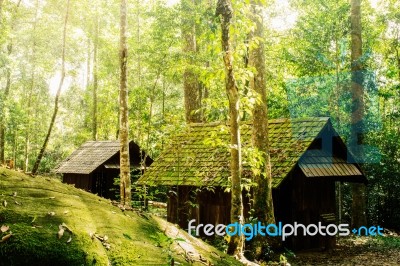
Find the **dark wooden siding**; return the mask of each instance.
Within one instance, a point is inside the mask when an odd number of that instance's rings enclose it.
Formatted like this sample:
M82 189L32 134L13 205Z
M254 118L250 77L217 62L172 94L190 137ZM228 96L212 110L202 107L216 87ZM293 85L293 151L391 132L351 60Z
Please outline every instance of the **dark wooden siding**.
M167 221L178 224L182 228L187 229L188 221L195 219L197 224L230 224L231 193L225 192L223 188L219 187L214 188L213 190L201 189L191 186L180 186L171 188L173 192L168 196L167 213ZM246 195L249 193L243 192L244 212L247 218L250 207L249 206L249 199Z
M186 229L189 221L192 219L200 220L199 215L199 195L197 192L198 188L189 186L181 186L177 187L172 187L169 193L167 207L167 221L178 224L182 228Z
M280 188L273 191L273 196L276 220L278 222L294 224L294 222L301 223L305 225L312 223L318 224L321 220L321 214L335 213L335 186L333 180L326 180L322 178L307 178L297 166L296 168L281 185ZM197 224L230 224L230 214L231 198L230 193L226 193L222 188L218 187L212 191L204 189L200 191L198 187L184 186L180 186L171 189L174 193L170 193L168 201L167 218L170 222L179 224L180 228L187 229L188 221L195 219ZM335 238L318 236L299 236L288 238L283 244L287 247L294 250L321 248L333 245ZM249 217L249 198L245 195L249 194L244 192L243 197L245 217L247 221Z
M231 198L231 194L224 192L222 188L218 187L213 191L208 191L206 190L199 194L199 208L200 216L199 221L204 224L208 223L216 225L217 224L230 224L230 214Z
M76 188L80 188L86 191L96 194L105 198L115 199L115 189L118 189L118 186L113 186L114 178L118 177L119 169L95 169L97 170L88 175L82 174L63 174L63 182L69 184L74 184Z
M323 222L321 215L326 214L334 214L336 209L335 188L334 180L321 178L312 178L306 177L298 167L293 171L286 182L281 187L274 199L274 203L277 209L277 221L282 221L282 223L292 223L297 222L305 225L314 224L318 224L318 222ZM290 237L285 241L284 245L294 250L321 248L332 246L335 238L331 237L315 236L307 236L299 235L295 237Z
M116 190L119 191L119 186L114 185L114 178L117 178L119 175L119 169L103 169L101 170L99 169L93 174L94 176L95 187L92 192L97 194L105 198L112 199L116 199L115 192L116 194Z
M79 174L72 174L66 173L68 174L63 174L63 182L69 184L74 184L76 188L80 188L87 191L92 192L93 192L94 185L93 184L93 178L92 174L87 175Z
M58 169L58 173L63 173L63 183L73 184L76 187L109 199L116 199L116 194L119 190L119 186L114 186L114 179L119 176L119 145L118 141L89 141L83 145L71 155L74 160L70 161L65 161L63 167L65 171ZM131 167L136 167L140 169L142 159L145 159L145 165L148 166L154 161L146 155L144 151L140 149L138 145L131 141L129 145L130 149L130 159ZM67 173L64 171L77 172L75 173ZM84 160L88 158L90 160Z

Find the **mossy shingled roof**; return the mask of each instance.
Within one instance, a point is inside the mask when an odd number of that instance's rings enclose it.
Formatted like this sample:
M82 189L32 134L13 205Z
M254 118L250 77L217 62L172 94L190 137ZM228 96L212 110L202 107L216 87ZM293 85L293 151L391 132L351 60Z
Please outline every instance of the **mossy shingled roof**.
M230 137L228 125L219 123L209 124L192 124L184 131L172 138L170 144L139 180L138 184L157 185L167 185L172 186L179 185L202 186L227 186L230 173L230 153L229 149ZM296 164L312 142L329 122L329 118L303 118L299 119L279 119L269 120L269 132L270 148L273 183L273 187L277 188ZM252 132L250 123L243 123L241 129L242 147L251 147L251 136ZM249 159L245 148L242 156L244 176L250 175Z
M88 141L82 145L63 161L55 170L56 173L63 173L86 174L90 174L97 168L113 156L119 152L120 148L120 141Z

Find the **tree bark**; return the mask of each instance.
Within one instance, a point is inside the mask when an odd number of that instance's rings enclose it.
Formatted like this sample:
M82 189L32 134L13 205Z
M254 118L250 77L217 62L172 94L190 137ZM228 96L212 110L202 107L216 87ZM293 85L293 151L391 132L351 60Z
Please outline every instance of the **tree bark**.
M35 85L36 67L36 48L37 44L36 39L36 32L38 15L39 7L39 0L35 0L35 14L32 31L33 31L32 53L31 62L32 65L31 70L31 80L28 93L27 100L27 114L25 136L24 162L24 171L28 173L29 167L29 163L30 141L31 125L32 101L32 97Z
M361 143L362 139L364 113L365 107L364 108L363 73L362 55L361 16L361 0L351 0L351 87L352 103L351 126L351 134L349 140L349 148L357 162L363 162L364 154ZM366 209L365 184L352 183L352 220L351 222L353 227L365 226L367 222L366 219Z
M131 207L131 184L130 171L129 148L129 141L128 112L128 99L127 76L127 59L128 55L127 44L127 5L126 0L121 0L120 13L120 72L120 95L119 99L120 103L120 110L119 114L120 120L119 134L120 144L120 197L121 205Z
M195 23L193 16L194 8L196 4L196 0L182 0L183 19L182 24L183 47L183 51L186 57L188 58L183 76L184 94L185 111L185 115L187 123L202 122L201 107L201 87L199 83L197 74L194 72L193 67L195 63L194 57L197 52L196 35L196 28Z
M396 57L397 64L398 76L398 81L400 81L400 57L399 50L396 45L395 49Z
M241 152L240 131L239 122L240 118L239 113L239 93L233 70L233 59L230 35L230 30L231 20L233 16L233 10L231 0L218 0L216 11L217 16L221 15L222 41L222 47L225 70L225 87L229 102L230 130L231 143L230 144L231 160L230 164L231 172L231 223L238 223L243 224L243 209L241 185ZM244 240L243 235L241 236L236 235L231 238L228 247L228 253L240 259L243 258L243 252Z
M43 144L36 159L35 163L32 170L32 175L36 174L43 156L47 147L55 121L57 116L59 105L59 100L61 93L61 92L65 77L65 60L66 40L67 26L69 14L69 10L70 0L68 0L67 3L66 13L64 22L63 33L62 47L61 70L61 77L59 85L56 94L54 104L54 109L50 124L48 130L48 131Z
M250 81L250 85L258 98L253 108L253 133L252 135L253 145L256 151L262 154L263 161L262 161L259 174L254 175L254 181L257 185L253 189L253 206L254 212L253 216L265 224L275 224L274 212L272 194L272 181L271 166L269 148L268 125L268 119L267 98L265 72L266 72L265 65L264 36L264 32L262 18L262 6L256 1L251 1L252 6L251 19L255 25L254 31L250 35L250 42L254 38L259 39L259 44L250 50L249 61L249 65L255 68L256 72ZM257 235L254 239L251 246L256 259L262 259L263 254L267 254L268 244L264 236Z
M136 110L136 116L135 118L137 122L136 130L137 128L136 138L139 144L143 143L143 136L144 134L142 130L143 129L142 118L143 102L142 97L138 97L138 102ZM136 35L137 41L136 45L141 48L141 26L142 26L140 17L141 11L140 6L141 8L141 4L140 0L136 0ZM141 52L137 50L136 54L137 70L137 74L138 82L136 87L138 88L142 88L142 67ZM143 157L141 161L141 166L145 165Z
M0 125L0 164L4 164L5 162L5 121L4 115L6 107L6 102L9 95L10 90L11 86L11 69L8 67L6 71L6 83L5 90L2 96L1 103ZM8 56L10 56L12 52L12 48L13 46L11 42L7 47L8 52Z
M24 162L24 171L28 173L29 167L29 160L30 142L31 122L31 108L32 96L35 84L35 47L36 45L34 40L33 49L32 64L33 64L31 72L31 79L27 100L27 108L26 106L27 111L27 115L25 137Z
M87 39L87 53L86 76L86 89L88 90L90 89L91 77L91 64L92 60L91 55L91 40L89 36Z
M259 38L259 45L250 51L249 64L255 68L256 72L250 82L251 87L259 98L254 106L253 113L253 144L256 149L263 154L264 161L262 164L262 169L261 174L254 177L256 182L259 185L255 188L254 199L254 205L257 216L261 221L268 223L275 223L272 198L272 183L271 166L269 149L268 122L267 95L266 88L265 71L266 73L265 64L264 40L261 6L253 2L253 14L252 19L256 26L253 35L254 38Z
M2 12L3 4L3 0L0 0L0 25L2 21Z
M98 52L99 30L99 21L98 14L96 11L96 16L95 37L94 43L93 64L93 96L92 94L93 100L92 121L92 138L93 140L97 140L98 136L97 127L97 102L98 80Z

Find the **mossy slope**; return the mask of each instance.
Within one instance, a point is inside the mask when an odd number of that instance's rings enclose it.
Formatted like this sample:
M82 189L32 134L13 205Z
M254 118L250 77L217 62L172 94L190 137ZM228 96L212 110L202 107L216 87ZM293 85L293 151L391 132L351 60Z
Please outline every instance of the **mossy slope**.
M181 230L174 229L180 237L175 237L167 233L165 227L169 227L168 231L171 231L172 225L147 215L132 211L122 211L107 200L65 184L55 179L39 177L34 178L20 173L0 168L0 226L6 225L10 228L5 232L0 232L0 238L12 232L12 236L0 244L0 265L169 265L173 257L176 265L238 265L237 261L208 245L189 236ZM61 238L58 238L59 226L64 223L65 231ZM106 235L106 240L100 240Z

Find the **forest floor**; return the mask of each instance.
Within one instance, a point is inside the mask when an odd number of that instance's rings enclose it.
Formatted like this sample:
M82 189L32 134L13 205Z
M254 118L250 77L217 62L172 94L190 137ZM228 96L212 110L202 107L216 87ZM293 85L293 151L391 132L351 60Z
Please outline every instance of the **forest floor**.
M295 256L288 258L288 260L292 266L302 265L335 265L340 266L363 265L377 265L381 266L400 265L400 235L392 231L387 231L384 237L347 237L338 239L336 248L329 252L308 251L302 252L298 252Z
M126 210L113 205L110 201L69 185L61 183L58 179L38 176L34 177L0 167L0 266L23 265L59 265L171 265L173 260L176 265L223 265L227 266L240 265L238 261L200 240L189 235L184 231L158 217L136 210Z

